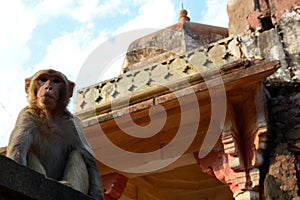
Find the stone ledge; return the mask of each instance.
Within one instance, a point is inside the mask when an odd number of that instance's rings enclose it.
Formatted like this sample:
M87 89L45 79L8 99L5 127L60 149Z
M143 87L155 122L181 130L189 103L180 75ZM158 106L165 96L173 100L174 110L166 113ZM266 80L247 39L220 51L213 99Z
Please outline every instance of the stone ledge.
M3 200L25 200L29 199L40 200L61 200L65 199L80 200L93 200L93 198L87 196L82 193L60 183L55 180L50 179L46 178L42 175L24 166L20 165L8 158L4 156L0 155L0 199Z
M144 92L144 97L148 97L150 99L146 99L141 96L135 99L140 100L129 105L124 101L114 101L115 105L122 105L125 107L116 107L112 111L110 106L106 106L110 108L105 110L101 107L99 108L103 109L99 112L95 106L94 109L87 110L83 112L77 114L81 119L82 126L85 128L123 116L129 113L133 113L148 109L153 106L158 104L162 104L173 100L179 97L187 96L194 93L203 92L208 90L206 83L199 81L199 83L190 86L185 88L176 89L177 97L171 92L167 93L163 93L158 90L149 90ZM279 61L272 61L270 62L259 62L247 68L233 71L230 73L226 73L220 77L222 77L222 83L226 86L227 90L232 90L236 87L240 88L240 86L246 87L248 85L262 80L266 77L275 72L280 66ZM220 86L218 80L215 76L211 76L211 79L209 79L211 86L209 87L216 87ZM177 86L173 86L172 87L170 83L169 88L174 88ZM181 86L184 84L176 84ZM187 91L187 88L192 89ZM109 104L112 102L107 102Z

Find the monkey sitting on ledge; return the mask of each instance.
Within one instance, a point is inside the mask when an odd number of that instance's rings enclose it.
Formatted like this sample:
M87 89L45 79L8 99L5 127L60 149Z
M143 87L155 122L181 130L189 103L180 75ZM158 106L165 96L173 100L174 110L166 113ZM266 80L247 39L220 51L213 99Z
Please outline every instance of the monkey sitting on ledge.
M72 115L66 108L69 102L70 97L72 97L75 84L67 79L65 75L52 69L39 71L30 78L25 79L25 90L27 94L29 105L20 112L14 128L11 134L7 150L7 156L22 165L29 167L38 172L43 174L47 177L57 180L97 199L103 199L102 186L101 180L91 148L86 139L82 128L79 119Z

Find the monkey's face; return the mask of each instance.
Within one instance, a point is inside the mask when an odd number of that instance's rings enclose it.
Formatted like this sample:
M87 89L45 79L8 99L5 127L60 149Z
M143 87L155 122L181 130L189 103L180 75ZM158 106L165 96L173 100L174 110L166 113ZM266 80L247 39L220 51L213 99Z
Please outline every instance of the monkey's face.
M68 80L65 75L60 72L50 69L45 70L41 70L37 72L31 77L25 79L25 90L28 95L27 97L29 102L32 107L48 112L49 111L54 112L52 111L59 112L65 110L70 98L72 96L75 85L73 82Z
M37 101L40 107L45 108L51 110L55 109L60 98L60 92L63 88L64 84L64 82L59 76L43 73L45 74L40 74L35 80L38 86L37 95Z

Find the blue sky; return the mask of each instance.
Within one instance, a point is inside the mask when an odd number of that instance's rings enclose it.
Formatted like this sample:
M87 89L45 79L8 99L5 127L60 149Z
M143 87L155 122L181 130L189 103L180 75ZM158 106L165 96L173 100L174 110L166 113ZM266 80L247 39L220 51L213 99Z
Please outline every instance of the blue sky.
M222 0L111 0L12 0L0 2L0 23L1 27L0 38L0 146L6 146L19 111L27 104L26 95L24 89L24 79L31 76L37 70L51 67L64 73L72 80L76 80L79 71L84 61L94 49L112 37L125 32L138 29L151 28L160 29L177 23L178 13L181 8L181 4L188 10L191 21L218 26L227 27L228 21L226 10L227 1ZM122 64L122 60L111 66L109 71L102 79L110 78L118 75ZM71 101L70 109L72 110L75 101Z

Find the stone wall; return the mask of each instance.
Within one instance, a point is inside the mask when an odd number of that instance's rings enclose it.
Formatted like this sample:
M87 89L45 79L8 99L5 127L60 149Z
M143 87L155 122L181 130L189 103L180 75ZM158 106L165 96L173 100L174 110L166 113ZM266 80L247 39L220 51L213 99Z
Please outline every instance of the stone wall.
M268 91L269 107L269 121L270 129L268 137L268 149L265 156L265 164L262 170L263 178L265 175L264 184L264 188L266 199L294 199L300 195L299 187L300 185L299 173L300 167L300 84L295 83L267 81L266 86Z
M277 25L278 33L284 53L284 57L281 61L283 68L281 69L285 74L283 83L273 77L266 83L266 87L269 93L269 118L270 122L269 143L269 149L266 153L266 161L265 166L267 170L261 172L266 172L264 183L266 199L300 199L299 194L300 178L299 174L300 166L300 95L300 87L299 83L300 77L300 60L299 58L300 52L299 48L300 44L299 34L300 36L300 16L299 7L289 7L288 12L285 12L280 18L279 15L284 11L274 9L279 7L280 2L275 2L279 4L274 4L272 10L278 18ZM282 5L281 6L288 8L288 6Z

